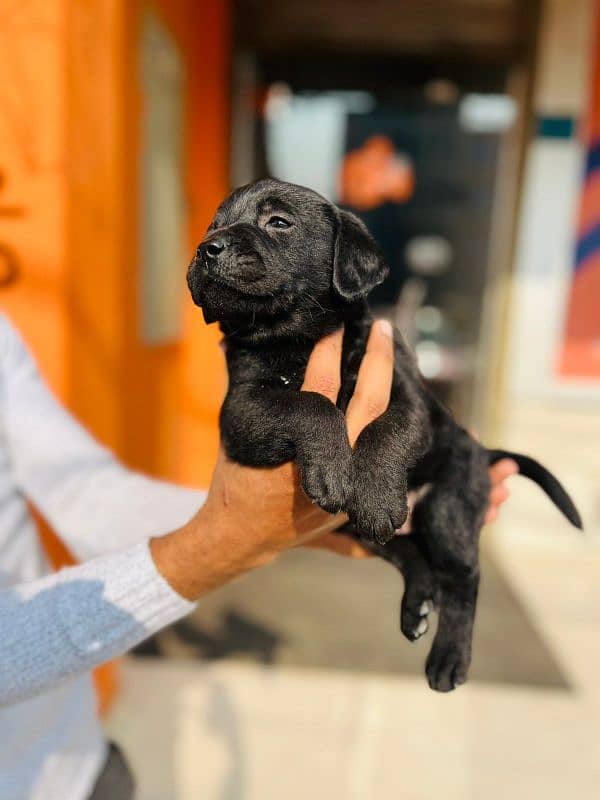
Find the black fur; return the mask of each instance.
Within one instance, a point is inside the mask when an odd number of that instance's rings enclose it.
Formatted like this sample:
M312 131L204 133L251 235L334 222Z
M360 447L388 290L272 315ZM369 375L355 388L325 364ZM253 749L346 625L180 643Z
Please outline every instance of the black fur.
M557 480L530 458L500 451L487 451L459 426L423 384L412 353L398 334L395 339L394 381L389 409L362 431L353 450L347 438L344 413L353 391L371 322L365 297L388 273L381 252L361 221L306 188L268 179L240 188L223 201L188 270L188 283L195 303L202 307L206 322L219 321L225 340L230 385L220 417L222 442L230 459L251 466L272 466L295 458L306 494L327 511L346 511L353 531L401 570L406 582L401 614L401 631L413 641L427 629L427 616L434 606L439 609L438 629L425 667L431 688L447 692L467 679L479 578L478 540L489 496L488 465L504 455L514 458L525 475L537 481L574 525L582 525L576 510ZM307 360L317 339L345 325L341 392L336 406L314 392L300 392ZM420 490L422 494L413 511L412 536L394 536L408 516L407 491Z

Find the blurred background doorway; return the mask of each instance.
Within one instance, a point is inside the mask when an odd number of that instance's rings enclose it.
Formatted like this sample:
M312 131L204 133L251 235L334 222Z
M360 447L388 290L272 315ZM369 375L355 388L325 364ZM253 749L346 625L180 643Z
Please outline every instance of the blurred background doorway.
M395 319L416 346L420 367L440 395L463 417L480 427L488 425L486 385L491 391L499 354L491 347L507 300L497 289L510 267L519 179L526 129L520 122L528 113L539 8L537 3L496 2L470 3L444 1L398 5L382 0L366 5L360 2L279 4L258 0L238 0L234 5L232 180L236 185L266 174L307 185L360 214L383 247L391 269L390 278L371 295L374 307ZM400 24L389 26L394 14Z

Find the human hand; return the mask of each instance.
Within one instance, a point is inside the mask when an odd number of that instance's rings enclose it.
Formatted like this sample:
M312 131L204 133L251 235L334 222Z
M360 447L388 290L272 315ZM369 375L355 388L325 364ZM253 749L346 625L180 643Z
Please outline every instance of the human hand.
M194 599L248 570L271 562L282 551L333 531L347 519L344 515L329 515L311 502L302 491L295 464L287 463L275 468L251 468L229 461L221 450L218 457L206 503L189 523L181 529L151 542L152 555L163 576L183 596ZM391 325L384 320L373 325L359 372L355 390L347 410L346 419L349 442L353 444L364 427L385 411L389 402L393 373L393 346ZM308 362L302 390L320 393L335 404L341 385L341 365L343 334L342 329L317 342Z
M506 484L507 479L518 472L518 465L512 459L502 459L489 468L489 474L491 486L488 509L484 520L484 524L491 523L497 519L501 506L505 503L510 494Z
M507 479L518 472L518 465L512 459L502 459L489 468L489 476L491 484L488 509L483 524L488 524L496 520L502 506L508 498L510 493L506 485ZM363 545L353 537L342 532L327 532L313 538L304 544L308 547L327 550L336 554L356 559L362 559L374 556L374 552ZM402 535L411 533L411 513L401 531ZM408 499L411 512L415 501L415 493L411 492Z

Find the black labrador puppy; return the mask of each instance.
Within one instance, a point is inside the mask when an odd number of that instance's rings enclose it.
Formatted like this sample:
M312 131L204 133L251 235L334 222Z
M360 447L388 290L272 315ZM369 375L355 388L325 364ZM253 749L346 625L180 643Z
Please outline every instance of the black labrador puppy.
M267 178L236 190L222 203L188 270L188 284L195 303L201 307L207 323L218 321L224 334L230 384L220 417L221 437L228 457L244 465L265 467L296 459L305 493L328 512L346 511L355 532L401 570L406 581L400 622L404 634L413 641L427 629L426 616L436 606L439 610L438 629L425 667L430 687L446 692L467 680L479 577L478 539L489 499L488 466L506 455L516 460L522 474L536 481L572 523L581 528L579 513L558 481L538 463L520 454L486 450L461 427L425 387L412 354L400 336L396 335L393 390L387 411L364 429L352 450L347 437L344 413L353 391L371 322L365 300L370 290L384 279L388 271L379 248L359 219L308 189ZM342 389L336 406L317 393L299 392L310 352L317 340L344 325ZM407 491L417 489L420 497L413 510L411 536L394 536L408 516Z

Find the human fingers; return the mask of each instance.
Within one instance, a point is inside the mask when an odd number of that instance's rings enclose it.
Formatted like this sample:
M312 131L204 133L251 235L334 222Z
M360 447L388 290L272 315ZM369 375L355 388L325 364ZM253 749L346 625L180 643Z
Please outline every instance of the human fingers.
M307 364L304 380L301 390L315 392L323 395L328 398L331 402L335 403L341 386L341 364L343 337L343 329L340 329L322 338L315 346L312 351Z
M382 414L388 407L392 385L394 360L393 329L388 320L378 320L372 326L367 343L366 350L361 363L354 392L347 409L346 420L350 443L354 445L361 431L371 422Z
M508 459L501 459L489 468L490 479L493 486L496 486L504 482L510 476L518 473L519 469L515 461Z

